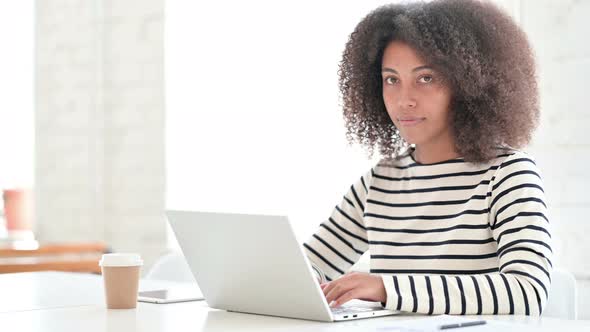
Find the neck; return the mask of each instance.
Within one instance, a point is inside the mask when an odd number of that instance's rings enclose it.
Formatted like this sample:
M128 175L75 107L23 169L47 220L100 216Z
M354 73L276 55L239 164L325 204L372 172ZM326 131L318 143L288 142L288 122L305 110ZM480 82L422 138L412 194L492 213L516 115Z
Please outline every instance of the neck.
M438 141L441 143L437 143L425 144L417 145L414 152L414 157L417 162L424 164L428 164L435 163L457 158L460 156L458 152L455 149L454 145L443 141Z

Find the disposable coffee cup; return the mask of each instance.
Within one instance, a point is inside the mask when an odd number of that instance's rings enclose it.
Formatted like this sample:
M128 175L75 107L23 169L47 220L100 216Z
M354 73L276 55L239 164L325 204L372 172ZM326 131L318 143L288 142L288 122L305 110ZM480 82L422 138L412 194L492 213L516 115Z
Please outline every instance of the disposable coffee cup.
M143 262L139 254L135 254L114 253L116 254L104 254L99 263L101 267L103 277L105 294L107 308L112 309L129 309L136 308L137 303L138 289L140 270Z

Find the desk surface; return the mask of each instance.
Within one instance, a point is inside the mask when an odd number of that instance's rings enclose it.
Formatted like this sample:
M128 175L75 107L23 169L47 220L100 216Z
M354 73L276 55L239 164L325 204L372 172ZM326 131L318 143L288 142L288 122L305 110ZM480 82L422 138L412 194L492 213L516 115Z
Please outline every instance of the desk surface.
M338 331L388 331L387 327L398 326L407 320L425 319L425 317L412 315L386 317L335 323L326 323L228 312L208 308L204 301L160 305L140 302L135 310L107 310L104 305L102 282L99 276L54 272L34 272L20 274L0 275L0 288L2 292L0 299L0 324L19 331L161 331ZM522 316L483 316L490 324L477 327L463 328L457 332L510 330L531 331L553 331L558 330L577 331L590 331L590 321L572 321L549 318L533 318ZM143 280L140 289L153 289L161 287L163 283ZM164 283L167 284L179 286L173 283Z

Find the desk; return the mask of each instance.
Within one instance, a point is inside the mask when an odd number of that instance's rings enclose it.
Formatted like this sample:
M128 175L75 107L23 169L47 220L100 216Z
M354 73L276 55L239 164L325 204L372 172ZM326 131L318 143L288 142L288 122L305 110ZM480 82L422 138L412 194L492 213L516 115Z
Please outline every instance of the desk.
M327 323L227 312L208 308L204 301L160 305L140 302L135 310L107 310L104 305L100 276L55 272L33 272L0 276L0 288L3 294L7 287L13 288L7 295L0 296L0 327L10 326L11 330L20 331L82 331L86 332L103 331L276 331L377 331L402 320L417 319L423 316L394 316L336 323ZM490 322L488 325L454 330L458 332L516 330L520 332L533 331L590 331L590 321L571 321L548 318L533 318L521 316L480 316ZM140 289L154 289L169 283L164 283L142 280ZM66 301L48 297L56 293L66 294ZM33 285L38 285L32 292L29 288ZM19 304L11 308L10 303Z

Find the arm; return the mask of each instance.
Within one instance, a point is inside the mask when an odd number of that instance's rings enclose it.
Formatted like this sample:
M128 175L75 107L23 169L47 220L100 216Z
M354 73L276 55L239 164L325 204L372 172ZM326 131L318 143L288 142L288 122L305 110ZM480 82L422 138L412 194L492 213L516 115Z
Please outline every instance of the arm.
M324 281L334 280L346 272L368 248L368 242L363 217L371 175L370 171L352 185L339 204L334 209L329 219L322 223L316 233L303 245L306 253L319 280ZM321 278L323 273L326 278Z
M386 307L390 309L431 314L513 314L540 315L546 302L551 280L550 275L552 268L551 258L552 254L546 204L541 179L533 161L523 154L518 153L507 158L490 184L490 201L489 222L493 237L498 244L499 272L477 275L404 275L382 276L387 295Z

